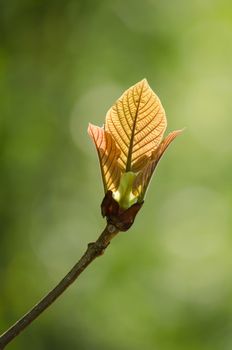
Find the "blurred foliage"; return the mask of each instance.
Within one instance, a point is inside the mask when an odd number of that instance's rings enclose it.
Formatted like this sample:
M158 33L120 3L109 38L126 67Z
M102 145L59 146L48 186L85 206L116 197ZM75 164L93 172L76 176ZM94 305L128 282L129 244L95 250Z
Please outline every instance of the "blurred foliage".
M104 225L99 208L103 193L97 159L94 148L86 133L88 121L101 126L107 110L126 88L146 77L154 90L160 97L168 116L168 130L186 127L184 134L176 140L160 163L153 180L144 206L131 230L117 237L103 258L96 261L58 302L8 347L13 350L29 349L38 350L62 349L155 350L229 350L232 346L232 319L231 238L232 224L231 151L232 108L231 97L232 6L230 0L183 1L84 0L74 1L2 0L0 4L0 178L0 279L0 329L4 330L26 311L65 274L81 255L88 242L96 239Z

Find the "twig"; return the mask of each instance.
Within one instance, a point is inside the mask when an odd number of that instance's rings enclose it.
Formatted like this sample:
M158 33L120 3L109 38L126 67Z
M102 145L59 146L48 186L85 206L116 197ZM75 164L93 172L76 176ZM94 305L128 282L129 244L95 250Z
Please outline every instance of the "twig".
M0 350L2 350L16 337L26 328L45 310L71 285L86 268L95 258L103 254L105 250L109 244L111 240L119 231L115 226L111 225L107 225L102 233L97 240L93 243L89 243L86 251L77 263L57 285L54 289L53 289L40 301L28 312L13 325L4 333L0 337Z

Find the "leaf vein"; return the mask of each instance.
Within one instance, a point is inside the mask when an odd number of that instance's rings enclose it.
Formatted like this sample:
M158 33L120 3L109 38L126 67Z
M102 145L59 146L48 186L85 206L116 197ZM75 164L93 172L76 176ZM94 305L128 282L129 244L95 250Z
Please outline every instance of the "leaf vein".
M144 86L144 82L141 87L141 90L139 96L138 103L137 107L134 121L132 131L129 148L128 150L128 154L126 167L126 171L130 171L131 167L131 163L133 148L134 137L135 129L136 124L138 115L139 113L139 108L143 91ZM136 89L133 89L132 92L132 94L134 102L135 102L134 97L134 90Z

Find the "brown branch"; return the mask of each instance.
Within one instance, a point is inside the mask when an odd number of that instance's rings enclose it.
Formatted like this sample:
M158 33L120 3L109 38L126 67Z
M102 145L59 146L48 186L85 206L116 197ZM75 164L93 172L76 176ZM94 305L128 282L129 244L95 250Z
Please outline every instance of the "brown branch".
M95 258L103 254L105 250L109 244L111 240L119 231L114 225L108 224L102 233L97 240L93 243L89 243L86 251L77 263L57 285L53 290L52 290L40 301L28 312L5 332L0 337L0 350L4 349L6 346L26 328L45 310L71 285L86 268Z

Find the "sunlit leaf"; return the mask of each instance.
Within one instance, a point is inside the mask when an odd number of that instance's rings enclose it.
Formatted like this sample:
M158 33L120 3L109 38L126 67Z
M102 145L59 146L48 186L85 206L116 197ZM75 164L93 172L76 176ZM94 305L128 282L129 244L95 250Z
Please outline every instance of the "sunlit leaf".
M167 148L170 144L177 136L181 134L183 130L175 130L167 135L161 143L157 150L155 157L157 162L158 162Z
M160 159L169 145L182 131L183 130L177 130L172 132L161 142L161 143L157 149L152 153L150 160L145 166L139 173L136 178L133 185L133 192L137 195L139 200L143 199L154 171Z
M100 163L104 187L106 193L101 206L103 216L120 230L126 230L134 222L128 213L125 218L129 220L125 225L121 226L123 218L122 214L127 212L131 208L141 208L144 201L144 197L155 169L161 157L169 145L182 130L173 131L164 140L163 137L167 124L165 112L158 97L152 90L145 79L144 79L124 92L107 113L104 127L100 128L90 124L88 130L94 142L98 152ZM136 211L133 211L133 215L136 215Z
M118 163L123 171L132 171L136 172L143 168L148 161L151 155L158 147L162 139L167 124L166 119L165 112L157 95L151 89L146 79L144 79L127 90L122 95L108 112L106 117L105 130L111 134L121 152L118 159Z
M96 147L99 158L100 165L103 182L105 194L109 190L114 191L118 188L120 180L121 175L121 171L118 164L118 159L120 155L120 151L117 147L114 140L110 134L102 128L91 124L89 123L88 132L92 139Z

